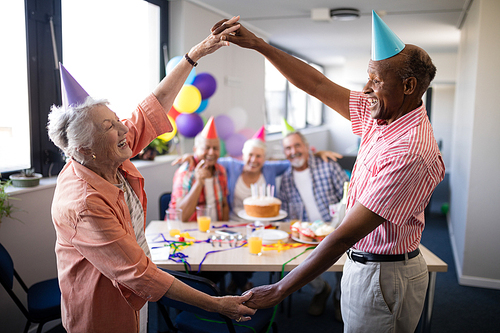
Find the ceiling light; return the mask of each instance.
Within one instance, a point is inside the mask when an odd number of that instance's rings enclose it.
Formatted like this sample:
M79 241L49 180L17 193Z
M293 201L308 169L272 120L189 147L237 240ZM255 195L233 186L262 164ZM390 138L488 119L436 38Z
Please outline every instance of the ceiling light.
M325 21L329 22L332 18L336 20L345 21L353 20L359 18L360 14L359 10L352 8L339 8L335 9L323 8L313 8L311 11L311 19L314 21Z
M331 9L330 11L330 15L333 19L343 21L355 20L355 19L359 18L360 14L359 10L358 9L350 8L339 8L337 9Z

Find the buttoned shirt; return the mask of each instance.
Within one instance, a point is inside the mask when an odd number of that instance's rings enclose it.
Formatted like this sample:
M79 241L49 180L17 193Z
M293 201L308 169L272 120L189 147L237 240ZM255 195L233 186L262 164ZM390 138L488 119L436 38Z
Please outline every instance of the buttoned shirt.
M61 308L63 325L68 332L139 332L138 310L148 301L157 301L166 293L173 281L173 277L156 267L137 243L128 207L125 201L124 192L89 169L74 160L70 159L58 176L52 207L52 216L57 238L55 247L59 281L62 297ZM122 122L128 127L127 142L135 155L157 136L171 130L171 125L163 108L152 93L137 108L130 118ZM132 163L128 159L119 168L141 202L144 212L147 211L147 201L144 189L144 179ZM144 214L144 228L146 221L146 214Z
M423 104L390 124L372 119L367 98L361 92L351 92L349 106L353 132L361 137L360 149L353 170L348 195L347 213L356 201L386 220L368 235L352 247L361 251L379 254L403 254L417 249L420 243L421 235L425 225L424 210L435 188L444 177L445 167Z
M192 166L187 162L181 165L174 174L173 181L173 186L171 198L169 205L169 209L175 209L177 206L179 201L187 195L196 182L195 172L195 168L199 161L195 156L194 158L195 162L193 166ZM223 203L228 194L226 170L220 165L216 163L214 166L215 169L213 186L214 190L215 198L218 220L222 220L223 214ZM197 202L198 205L206 205L206 200L205 191L202 190ZM190 217L189 221L196 221L196 210Z
M323 220L324 221L331 221L331 217L329 211L329 205L340 201L343 194L343 183L348 180L346 172L342 169L338 163L332 160L325 162L319 157L314 156L309 152L308 164L311 174L313 180L311 185L313 189L315 200ZM286 211L291 203L301 203L303 202L294 181L293 174L293 169L291 166L283 175L278 196L282 202L282 209ZM304 206L303 215L303 221L310 221Z

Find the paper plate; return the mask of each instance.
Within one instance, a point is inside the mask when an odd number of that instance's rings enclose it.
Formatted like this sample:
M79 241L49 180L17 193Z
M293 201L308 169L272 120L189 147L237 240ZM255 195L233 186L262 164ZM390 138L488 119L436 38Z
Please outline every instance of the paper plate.
M271 244L278 243L279 240L284 243L288 242L289 234L284 231L275 229L265 229L263 233L263 244Z

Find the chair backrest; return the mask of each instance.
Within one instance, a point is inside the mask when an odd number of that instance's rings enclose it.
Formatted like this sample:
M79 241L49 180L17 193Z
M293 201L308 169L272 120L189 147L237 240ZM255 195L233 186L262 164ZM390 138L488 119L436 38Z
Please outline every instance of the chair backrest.
M179 280L193 288L203 292L209 295L216 296L220 296L220 292L216 284L209 280L205 278L199 276L163 269L163 270L167 272ZM188 304L165 297L163 297L159 302L165 306L170 307L204 316L208 316L209 312Z
M13 287L14 267L12 259L10 255L1 243L0 246L0 281L3 286L7 289L12 289Z
M160 220L164 220L165 218L165 211L168 209L169 203L171 199L171 193L169 192L162 194L159 199L159 213Z

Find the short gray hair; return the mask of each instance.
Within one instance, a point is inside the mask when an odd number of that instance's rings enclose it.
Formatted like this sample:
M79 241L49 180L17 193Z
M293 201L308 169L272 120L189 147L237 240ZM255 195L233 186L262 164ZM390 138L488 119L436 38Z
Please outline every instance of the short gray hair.
M91 111L94 107L108 105L108 101L104 99L95 100L88 96L84 103L64 109L64 106L57 106L53 105L49 114L49 121L47 127L49 137L59 149L61 149L67 157L71 157L83 164L85 164L87 157L78 150L82 148L92 148L94 143L96 128L91 118Z
M253 138L248 140L244 143L242 150L242 154L244 155L248 155L252 149L253 148L259 148L263 150L265 156L266 150L267 148L266 143L259 139Z
M288 133L283 139L288 137L292 135L298 135L301 139L303 143L307 146L309 145L309 144L306 138L303 134L298 131L295 131Z

